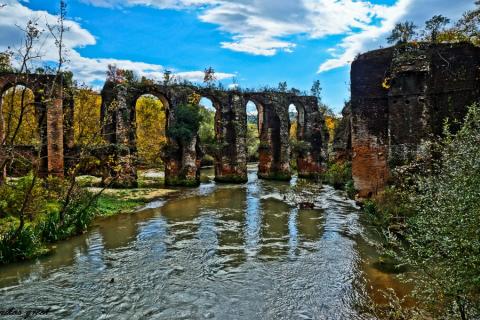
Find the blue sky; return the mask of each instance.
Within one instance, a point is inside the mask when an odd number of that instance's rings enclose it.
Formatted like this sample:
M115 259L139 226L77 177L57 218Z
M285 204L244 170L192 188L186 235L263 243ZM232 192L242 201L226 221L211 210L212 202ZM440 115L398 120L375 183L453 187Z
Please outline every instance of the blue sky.
M70 30L66 40L69 50L70 68L79 80L100 88L103 83L106 65L111 62L121 68L132 69L141 75L158 79L165 69L172 70L180 77L194 81L201 80L201 71L210 66L217 71L219 80L226 86L233 84L233 78L243 87L275 86L281 81L287 81L288 85L303 90L308 90L314 80L320 80L323 88L323 101L337 112L341 110L344 101L349 98L349 64L358 53L386 45L384 40L388 32L396 22L408 19L421 26L424 21L435 14L443 14L456 20L465 10L473 7L473 0L458 0L453 4L450 0L197 0L68 0L68 15ZM33 0L0 0L8 5L0 10L0 50L10 46L18 46L22 35L12 26L23 25L30 16L39 17L39 21L54 21L58 5L57 1ZM55 59L50 38L41 42L46 61Z

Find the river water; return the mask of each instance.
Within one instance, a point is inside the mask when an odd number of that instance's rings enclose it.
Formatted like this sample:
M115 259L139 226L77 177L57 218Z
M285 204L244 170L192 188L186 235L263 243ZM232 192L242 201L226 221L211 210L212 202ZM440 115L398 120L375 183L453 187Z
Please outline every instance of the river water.
M175 196L152 203L139 212L98 220L87 234L57 244L55 254L34 261L0 267L0 312L13 308L24 315L29 310L49 310L45 316L38 315L33 318L54 319L363 319L368 317L360 315L358 305L370 296L371 287L400 286L392 276L381 273L370 267L374 254L362 239L364 232L360 219L360 210L341 192L326 186L295 179L289 183L258 180L253 166L249 171L249 182L244 185L229 185L204 183L196 190L184 190ZM299 209L300 200L315 203L315 209Z

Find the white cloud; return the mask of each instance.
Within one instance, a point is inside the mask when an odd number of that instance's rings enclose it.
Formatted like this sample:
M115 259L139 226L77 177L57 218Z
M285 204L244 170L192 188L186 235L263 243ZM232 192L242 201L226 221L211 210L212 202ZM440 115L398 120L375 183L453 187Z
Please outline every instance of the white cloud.
M200 8L199 17L201 21L218 25L220 31L226 32L231 35L231 41L220 42L222 47L232 50L257 55L272 56L280 51L291 52L297 45L291 40L294 35L307 35L312 38L320 38L325 36L349 32L354 28L366 29L376 16L376 12L381 6L376 6L365 0L82 0L98 6L119 6L145 5L163 9L167 8L180 9L193 7Z
M255 55L273 56L280 51L292 52L296 45L292 38L296 35L306 35L312 39L316 39L331 35L345 35L340 44L327 50L333 57L320 65L319 72L323 72L349 64L359 52L375 48L385 43L384 39L396 23L403 19L412 20L422 27L425 20L436 14L442 14L454 19L473 5L473 0L457 0L453 5L451 0L398 0L394 5L374 5L371 0L82 0L98 6L119 6L146 5L163 9L167 8L180 9L192 7L201 8L199 15L201 21L218 25L220 30L231 34L231 40L219 43L223 48Z
M352 62L357 54L373 49L386 44L386 38L397 22L404 20L412 21L419 27L423 27L425 21L434 15L438 14L442 14L453 20L457 20L465 11L472 8L473 4L471 0L457 0L453 6L451 0L424 0L420 1L410 0L399 0L396 4L390 7L376 6L376 15L381 21L380 25L376 26L368 26L359 32L346 36L334 50L328 49L333 58L326 61L320 65L318 72L323 72L348 65Z
M203 72L205 71L190 71L188 72L178 72L174 73L175 77L180 80L184 80L182 79L188 80L194 82L203 82L205 73ZM220 81L223 80L232 78L236 75L235 74L216 72L215 75L216 79Z
M160 65L110 58L89 58L81 56L76 49L90 45L96 45L96 38L87 30L82 28L78 22L68 20L64 22L68 30L64 36L67 53L68 62L66 68L74 73L75 79L87 83L100 82L104 81L106 77L105 73L109 64L114 64L123 69L133 70L137 75L160 80L163 76L164 67ZM0 51L3 51L10 47L15 51L21 48L23 37L23 33L19 27L24 27L30 19L34 19L38 21L38 29L47 30L46 24L54 25L57 21L57 17L45 11L34 11L23 5L16 0L4 0L6 7L0 9ZM36 47L36 51L42 56L42 61L47 62L54 62L58 60L57 52L54 40L47 31L44 31ZM203 71L192 71L190 72L178 72L175 74L185 80L194 81L203 81ZM223 80L228 78L232 78L234 74L223 73L219 72L216 76L218 80ZM112 3L116 0L88 0L95 1L97 5Z

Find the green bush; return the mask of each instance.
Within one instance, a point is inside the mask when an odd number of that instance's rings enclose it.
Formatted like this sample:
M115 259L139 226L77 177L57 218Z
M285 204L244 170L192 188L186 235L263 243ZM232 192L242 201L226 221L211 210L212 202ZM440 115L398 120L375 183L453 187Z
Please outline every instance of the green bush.
M350 199L354 199L357 192L356 188L355 190L354 181L351 179L347 181L344 188L347 194Z
M43 211L46 205L46 191L42 184L44 182L40 179L36 179L34 183L33 176L34 175L30 174L26 176L6 183L0 186L0 218L8 216L13 216L17 217L23 209L24 214L32 221L35 217L35 216ZM28 192L29 194L29 200L25 208L23 208L25 196ZM31 185L34 184L30 192Z
M58 206L51 206L51 210L49 210L39 222L37 226L37 230L42 240L46 242L52 242L62 240L82 232L90 225L94 217L94 211L92 208L95 204L92 198L94 196L87 192L78 188L75 188L71 195L71 200L63 212L63 219L61 219L61 214Z
M293 153L301 156L304 155L310 151L312 147L311 148L311 144L305 141L301 140L299 140L291 139L290 142L292 150Z
M44 252L43 244L60 240L79 233L86 229L94 217L92 195L74 184L72 188L68 181L55 178L39 179L30 175L18 179L9 181L0 187L0 210L1 214L0 227L0 264L31 258Z
M188 143L196 136L199 129L202 118L202 116L200 113L199 107L194 105L188 104L184 104L179 106L175 110L175 120L173 124L168 128L168 135L172 138L184 144Z
M384 226L384 231L389 234L389 246L395 245L393 252L397 260L410 266L415 272L415 294L434 319L476 319L480 317L480 246L479 228L480 218L480 107L472 106L461 129L455 134L450 133L450 127L446 125L443 140L433 149L440 152L439 157L434 158L431 171L417 173L404 178L413 181L413 185L407 186L405 191L391 195L395 190L387 191L387 200L376 201L374 209L382 215L380 219L383 225L391 225L391 221L397 218L403 219L405 226L401 236ZM373 210L371 204L366 204L365 209L369 211Z
M18 231L18 226L13 226L6 232L0 234L0 265L11 262L19 261L31 258L44 251L37 234L32 226L28 225Z
M327 170L323 175L323 182L332 186L337 189L345 189L346 184L352 179L351 168L351 163L347 162L340 163L334 163L330 165Z

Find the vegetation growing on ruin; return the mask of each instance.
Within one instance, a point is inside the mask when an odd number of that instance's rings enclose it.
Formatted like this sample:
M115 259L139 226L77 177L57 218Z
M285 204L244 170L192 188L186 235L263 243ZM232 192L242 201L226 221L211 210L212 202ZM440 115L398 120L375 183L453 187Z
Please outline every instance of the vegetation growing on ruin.
M475 45L480 45L480 1L474 1L477 7L464 13L460 19L452 24L450 18L440 15L436 15L426 21L423 29L418 30L419 27L408 21L397 23L387 39L389 43L396 44L404 44L413 41L424 41L433 43L452 42L469 42Z
M452 134L448 122L445 127L443 140L435 143L432 149L438 154L427 166L421 163L414 164L409 168L402 168L402 178L395 186L385 191L372 201L366 203L365 210L371 215L385 236L387 252L400 263L410 266L413 271L416 284L415 293L424 306L434 318L445 319L455 317L463 319L476 319L480 314L480 296L478 290L480 286L480 269L475 266L480 265L480 245L477 227L480 223L480 168L478 158L480 151L480 107L472 106L462 127L457 133Z

